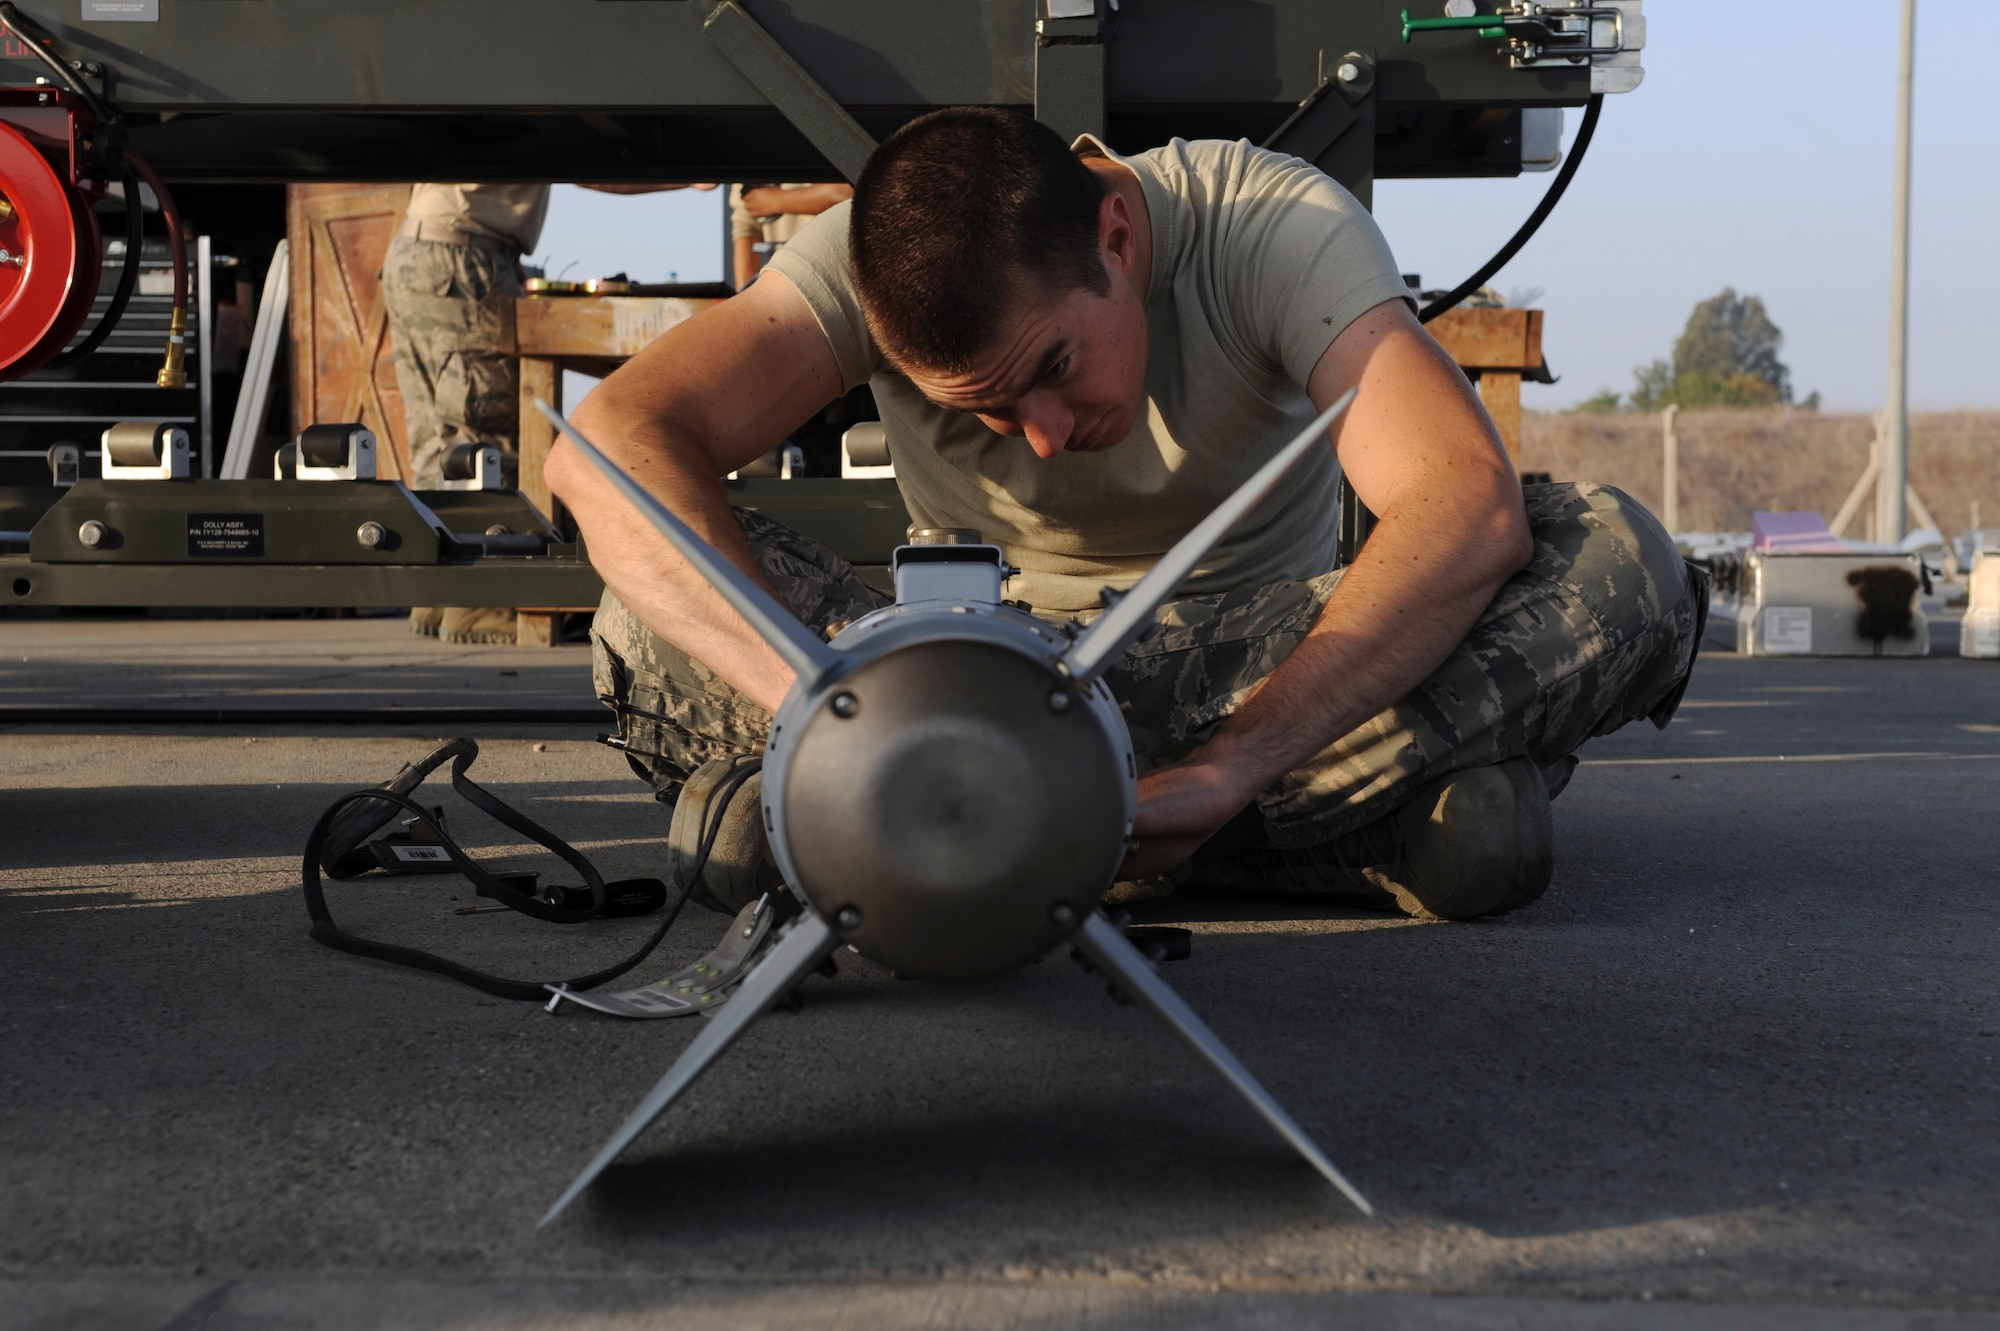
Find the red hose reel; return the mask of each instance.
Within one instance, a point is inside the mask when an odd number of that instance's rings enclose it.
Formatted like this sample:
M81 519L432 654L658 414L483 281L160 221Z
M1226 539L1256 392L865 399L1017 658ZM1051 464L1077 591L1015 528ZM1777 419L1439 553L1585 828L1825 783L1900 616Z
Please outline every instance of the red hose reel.
M0 382L32 372L64 349L83 326L97 293L101 268L101 237L92 202L102 187L81 182L78 171L83 156L79 136L89 117L68 93L24 89L0 100L0 243Z

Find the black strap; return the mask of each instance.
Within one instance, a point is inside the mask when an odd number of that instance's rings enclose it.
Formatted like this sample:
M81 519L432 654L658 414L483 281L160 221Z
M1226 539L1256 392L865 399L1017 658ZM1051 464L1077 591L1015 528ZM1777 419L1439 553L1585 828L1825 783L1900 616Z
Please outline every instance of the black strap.
M591 894L591 907L584 911L567 910L535 900L508 888L481 870L476 877L468 873L481 895L489 895L538 918L560 923L582 922L602 913L606 904L606 886L592 864L573 847L476 785L465 772L478 754L476 742L462 738L445 747L455 747L451 775L452 787L460 796L503 825L526 836L550 850L577 871ZM444 839L447 848L457 853L453 862L471 863L420 809L422 819Z
M428 829L478 894L548 922L571 923L594 918L609 894L625 883L605 884L583 855L470 781L463 771L477 755L477 745L468 738L450 741L419 764L408 767L386 786L354 791L340 797L320 817L309 836L303 856L302 886L314 940L337 950L441 974L497 997L528 1001L544 1000L552 983L587 991L627 973L645 959L667 935L700 877L719 831L729 796L756 768L736 774L711 805L712 822L704 828L698 853L660 925L637 951L612 967L567 980L521 981L490 975L422 950L362 938L339 929L326 903L322 881L322 855L336 823L348 830L366 823L371 831L392 819L399 808L411 814ZM567 911L513 888L478 865L408 793L447 756L453 756L453 786L462 796L513 830L523 832L579 870L593 895L592 911ZM386 814L352 812L365 802L388 805Z

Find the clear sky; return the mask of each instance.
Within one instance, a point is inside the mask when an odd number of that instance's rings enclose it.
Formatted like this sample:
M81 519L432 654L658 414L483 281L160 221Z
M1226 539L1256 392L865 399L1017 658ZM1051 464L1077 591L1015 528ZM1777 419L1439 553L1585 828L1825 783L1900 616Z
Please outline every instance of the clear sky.
M1817 388L1829 409L1877 410L1885 383L1898 0L1656 0L1648 4L1647 79L1636 92L1608 98L1595 143L1567 196L1533 242L1493 282L1502 292L1542 288L1547 356L1561 383L1523 390L1528 407L1561 408L1607 387L1629 391L1633 366L1667 354L1693 304L1727 286L1761 296L1785 337L1783 354L1799 397ZM1915 408L2000 407L2000 142L1990 107L2000 35L2000 5L1972 0L1922 0L1917 38L1910 400ZM636 279L712 280L720 275L722 225L718 193L616 197L559 188L539 252L576 277L627 271ZM1451 286L1486 259L1530 211L1553 176L1532 174L1511 180L1381 182L1375 208L1404 271L1421 273L1427 286Z
M721 278L724 238L723 191L680 190L651 195L611 196L566 185L554 189L550 210L533 262L544 263L551 278L566 270L568 281L607 276L623 271L634 281L662 282L670 279L687 282L715 281Z

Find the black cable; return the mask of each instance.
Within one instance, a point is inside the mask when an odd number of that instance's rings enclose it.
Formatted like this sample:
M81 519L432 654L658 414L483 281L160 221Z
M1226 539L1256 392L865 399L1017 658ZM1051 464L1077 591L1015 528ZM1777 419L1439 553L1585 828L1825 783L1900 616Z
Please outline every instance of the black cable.
M100 347L121 320L136 289L143 251L144 223L140 186L136 171L128 165L122 179L127 218L127 234L124 261L118 281L103 315L80 344L46 361L46 368L62 369L77 364Z
M21 25L23 17L11 0L0 0L0 25L53 71L61 81L87 103L95 116L106 126L118 124L120 119L108 104L61 62L44 49L43 43L29 36Z
M1488 282L1531 239L1559 201L1583 160L1601 113L1603 94L1593 94L1589 99L1582 122L1568 156L1539 204L1519 230L1491 259L1460 285L1418 311L1419 320L1426 323L1457 305Z
M302 868L302 885L314 940L340 951L424 970L463 982L493 996L524 1001L544 1001L552 984L583 992L608 982L635 968L663 941L692 894L719 835L729 799L758 768L733 773L717 793L692 866L660 925L634 953L611 967L571 979L555 981L519 981L491 975L418 949L377 942L343 932L334 922L322 891L320 855L331 828L347 807L363 800L380 801L409 811L435 836L458 870L473 882L478 893L540 918L551 919L576 914L556 910L501 883L472 861L433 819L429 811L399 791L381 786L343 795L320 817L307 841ZM580 858L574 850L510 809L505 824L518 830L534 829L536 840L575 865ZM469 763L477 748L468 740L457 740L432 755L431 767L447 753L455 753L454 779L461 775L460 763ZM595 869L589 869L587 881L596 880Z

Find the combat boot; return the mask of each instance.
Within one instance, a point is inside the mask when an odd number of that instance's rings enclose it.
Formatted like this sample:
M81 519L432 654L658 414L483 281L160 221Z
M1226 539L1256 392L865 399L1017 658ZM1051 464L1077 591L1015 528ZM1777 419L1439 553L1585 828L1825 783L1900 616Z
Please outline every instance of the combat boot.
M1548 789L1540 770L1528 759L1519 757L1456 772L1433 781L1388 816L1329 841L1291 850L1260 846L1236 824L1234 839L1195 857L1197 882L1220 890L1308 894L1359 908L1390 910L1421 918L1462 920L1514 910L1542 896L1552 874L1553 828Z
M1393 895L1404 913L1425 918L1463 920L1512 911L1541 897L1548 887L1553 867L1553 824L1548 788L1540 768L1523 756L1460 771L1435 781L1390 816L1401 842L1401 855L1393 864L1369 870L1369 876Z
M518 642L517 613L510 607L482 608L453 607L443 611L438 631L439 640L448 643L490 645L512 645Z
M676 889L699 871L690 893L691 900L730 916L783 883L769 850L761 812L761 758L751 755L734 755L705 762L691 775L676 799L668 839L668 880Z

